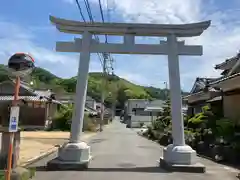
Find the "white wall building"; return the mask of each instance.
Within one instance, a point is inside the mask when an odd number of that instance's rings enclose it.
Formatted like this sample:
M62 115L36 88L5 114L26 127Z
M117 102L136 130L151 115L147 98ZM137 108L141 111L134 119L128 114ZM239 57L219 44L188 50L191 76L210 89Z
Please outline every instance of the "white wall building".
M136 128L141 127L142 124L148 125L151 124L152 120L157 117L158 112L160 111L159 109L164 106L164 101L160 100L148 101L150 100L142 99L129 99L125 104L126 117L124 117L128 119L126 120L127 124L127 128L128 127ZM146 110L146 108L155 109L157 108L157 110L153 112L152 110Z

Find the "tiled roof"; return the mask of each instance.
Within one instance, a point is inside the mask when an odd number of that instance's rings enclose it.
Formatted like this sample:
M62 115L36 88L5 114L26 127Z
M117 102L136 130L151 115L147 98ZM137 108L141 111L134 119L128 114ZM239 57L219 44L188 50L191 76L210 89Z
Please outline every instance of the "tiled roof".
M191 94L196 93L201 91L205 88L206 88L207 85L212 82L216 81L218 78L205 78L197 77L193 86L190 92Z
M229 79L234 78L238 76L240 76L240 73L236 73L236 74L229 76L220 78L217 80L210 83L209 85L213 85L221 82Z
M91 108L87 106L85 106L85 110L89 112L93 112L96 113L97 111L96 110Z
M41 102L49 102L50 100L47 98L40 96L19 96L19 99L22 100L30 101ZM12 101L14 98L14 96L0 96L0 101ZM52 100L50 101L57 104L63 104L60 102L55 100Z
M19 99L29 101L35 101L46 102L49 101L45 98L41 98L38 96L19 96ZM0 96L0 101L12 101L14 98L14 96Z
M152 100L154 101L150 101L147 105L147 107L152 107L150 108L154 107L152 108L157 107L164 107L165 105L165 101L161 100Z
M57 104L62 104L61 102L53 99L51 99L51 92L47 91L37 90L35 91L24 82L21 81L20 84L20 86L32 94L32 96L19 96L19 99L23 99L29 101L38 101L45 102L50 101ZM0 96L0 101L10 101L14 99L14 96ZM2 84L7 83L11 83L15 84L15 80L10 80L12 81L7 81L0 83Z
M164 109L161 107L147 107L143 110L145 111L154 112L155 111L160 112Z
M50 97L52 93L53 92L46 90L47 91L40 90L36 90L33 92L39 96L41 96Z
M218 63L215 67L215 69L221 69L222 67L223 66L228 64L232 66L237 62L239 58L239 54L237 54L237 55L231 58L227 59L223 62L219 64Z

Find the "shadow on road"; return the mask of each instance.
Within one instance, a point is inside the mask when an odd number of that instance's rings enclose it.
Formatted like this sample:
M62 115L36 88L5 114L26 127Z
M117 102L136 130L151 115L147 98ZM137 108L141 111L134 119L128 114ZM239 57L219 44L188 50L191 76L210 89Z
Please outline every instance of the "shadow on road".
M93 144L100 143L107 140L108 139L94 139L90 141L89 144Z
M131 172L154 173L172 173L168 171L166 171L164 170L159 167L142 167L126 168L93 168L74 170L69 169L67 170L48 170L45 166L41 166L39 167L35 167L36 169L36 171L81 171L98 172Z
M89 168L87 171L105 172L135 172L152 173L169 173L169 172L164 170L159 167L135 167L131 168Z

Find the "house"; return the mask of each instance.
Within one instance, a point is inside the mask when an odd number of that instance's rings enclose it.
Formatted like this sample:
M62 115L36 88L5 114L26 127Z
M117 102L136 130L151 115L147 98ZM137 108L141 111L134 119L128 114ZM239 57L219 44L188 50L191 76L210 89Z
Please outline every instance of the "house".
M61 102L61 103L66 105L71 104L75 103L74 102L74 98L75 94L71 93L63 93L59 94L56 94L56 99Z
M161 111L163 106L164 106L164 101L160 100L155 100L151 101L144 99L129 99L125 104L125 109L126 117L125 115L127 126L128 127L132 127L134 128L141 127L142 124L148 125L151 124L152 120L158 116L159 111Z
M237 55L215 66L215 69L222 70L221 77L213 79L205 79L201 78L196 80L190 95L184 97L184 100L187 101L189 107L188 110L188 114L195 114L199 112L202 106L206 104L210 104L214 111L218 109L219 116L220 115L233 120L239 121L240 117L240 52Z
M203 78L197 77L191 90L189 95L188 95L182 98L187 104L188 108L187 113L187 115L192 116L197 113L201 112L203 106L207 104L208 102L206 101L210 100L213 105L215 102L218 103L219 98L215 98L221 96L221 92L219 88L216 88L209 86L210 83L215 81L216 80L218 79L214 78Z
M127 115L128 116L129 116L137 112L139 112L144 111L144 110L146 106L149 102L149 100L145 99L128 99L125 103L125 108L124 106L125 112Z
M165 106L165 101L161 100L152 100L154 101L149 101L149 102L146 106L144 110L145 111L153 112L151 114L155 116L156 116L159 114L157 113L162 111L164 106Z
M222 109L224 116L224 117L240 122L240 71L240 53L237 54L237 55L231 58L220 64L216 65L215 69L223 70L222 71L222 77L216 81L212 82L210 85L215 88L220 88L222 93Z
M65 94L60 94L56 95L56 99L63 104L67 105L68 104L74 104L74 100L75 94L73 93L63 93ZM97 109L97 103L92 97L88 96L86 97L85 108L85 112L87 112L95 114L98 112Z
M154 101L150 101L149 104L148 103L144 111L150 112L150 117L151 121L149 122L151 122L156 119L157 119L158 115L159 117L159 112L162 112L163 111L163 107L166 106L165 103L165 101L161 100L152 100ZM147 124L149 124L148 122Z
M35 91L31 88L25 83L21 81L20 85L19 94L20 113L19 117L20 121L19 125L24 129L42 129L46 128L59 107L61 103L55 100L50 91ZM10 112L10 108L12 101L14 98L14 94L15 82L10 80L0 83L0 124L3 126L7 125L9 117Z
M145 112L144 110L146 106L149 102L149 100L145 99L129 99L125 102L124 107L124 118L123 123L124 121L127 125L127 127L134 127L136 123L136 126L140 126L139 121L141 118L142 120L140 121L148 121L148 118L144 117L144 115L145 115L149 116L150 114L149 112ZM138 117L139 114L139 118L138 120L134 120Z
M144 109L149 102L149 100L145 99L129 99L125 102L124 107L124 122L127 122L136 111L144 111Z
M85 104L88 108L89 107L96 110L97 108L97 104L96 99L95 101L92 97L88 96L87 95Z

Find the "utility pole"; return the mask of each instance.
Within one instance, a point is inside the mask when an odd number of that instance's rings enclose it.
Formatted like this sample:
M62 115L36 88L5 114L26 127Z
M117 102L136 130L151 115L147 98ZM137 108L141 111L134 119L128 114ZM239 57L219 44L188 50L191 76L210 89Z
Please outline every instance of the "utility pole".
M115 87L111 88L113 89L113 92L111 92L112 100L112 115L111 113L112 117L111 116L112 122L115 116L115 112L116 100L116 95L117 97L116 92L117 94L116 89ZM112 67L110 67L112 71L111 79L112 77L113 79L110 80L112 81L114 79L114 73L113 62L113 58L110 57L110 66Z
M103 131L103 127L104 115L105 108L104 108L105 92L106 88L105 90L106 86L106 68L107 70L106 64L107 64L106 62L108 58L108 54L107 53L103 53L103 68L102 81L102 85L101 100L101 110L100 125L100 132Z
M115 87L114 89L111 93L112 103L112 115L111 113L112 117L111 116L112 120L112 122L115 116L116 106L116 104L117 94L115 93L117 93Z
M168 84L165 80L164 85L165 83L165 97L167 101L168 95L167 90L168 88Z

